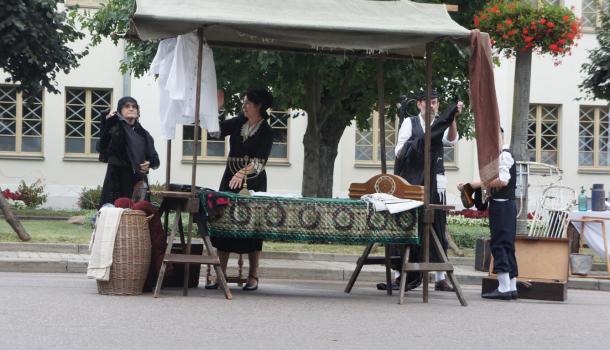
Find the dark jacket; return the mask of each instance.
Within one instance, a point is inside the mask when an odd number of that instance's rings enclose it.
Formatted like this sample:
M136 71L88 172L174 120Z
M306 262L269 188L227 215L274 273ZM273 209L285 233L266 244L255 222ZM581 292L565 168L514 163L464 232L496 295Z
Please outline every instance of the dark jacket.
M140 164L132 164L127 151L127 137L124 125L124 121L120 120L118 116L115 115L107 119L102 117L101 130L101 137L97 144L97 150L99 153L99 160L115 166L137 168ZM145 160L150 161L150 168L155 169L159 167L160 161L154 146L154 141L151 135L142 127L140 123L136 121L134 125L134 132L144 137L145 143Z

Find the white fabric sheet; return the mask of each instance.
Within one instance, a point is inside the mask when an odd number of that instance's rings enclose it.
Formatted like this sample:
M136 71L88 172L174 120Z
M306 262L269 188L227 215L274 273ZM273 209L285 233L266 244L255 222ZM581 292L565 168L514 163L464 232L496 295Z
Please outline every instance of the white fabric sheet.
M161 133L163 139L174 139L177 124L192 124L195 120L196 86L196 77L198 54L198 36L194 33L189 33L175 38L166 39L160 42L156 55L151 64L151 73L158 75L159 90L160 94L159 104L161 123ZM202 62L200 104L200 112L199 116L200 126L209 132L214 133L219 131L217 89L217 84L213 52L209 46L203 44L202 53Z
M375 193L362 196L361 199L369 203L373 204L376 211L388 211L392 214L410 210L419 207L423 205L423 202L409 199L402 199L386 193Z
M587 244L595 253L597 255L603 258L605 255L601 224L597 223L589 223L585 224L584 237L581 231L581 223L575 221L573 224ZM569 220L575 220L582 219L586 217L603 218L606 228L606 237L609 242L610 240L610 211L605 211L601 212L595 211L589 211L585 212L571 212L569 215ZM610 253L610 243L608 246L608 250Z
M94 278L101 281L108 281L110 276L110 270L112 263L114 246L116 235L120 222L122 214L125 209L119 208L104 207L100 209L100 214L96 221L96 226L93 233L90 257L88 265L87 274L88 278Z

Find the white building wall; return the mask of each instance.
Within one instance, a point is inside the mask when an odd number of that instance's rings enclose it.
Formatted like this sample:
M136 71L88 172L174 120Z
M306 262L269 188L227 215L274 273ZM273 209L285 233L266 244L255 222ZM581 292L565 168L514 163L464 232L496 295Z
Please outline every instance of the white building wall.
M48 207L75 207L78 194L82 187L93 187L102 184L105 172L105 164L94 161L69 161L64 159L65 87L113 88L113 106L123 94L130 94L137 99L141 107L141 123L155 137L155 144L161 160L161 167L150 174L150 183L165 183L166 157L166 142L160 138L158 105L158 94L155 79L149 76L131 80L129 91L123 91L123 77L119 71L119 62L123 56L123 45L116 46L105 40L101 45L91 49L91 53L81 61L81 65L67 76L58 74L58 88L63 93L56 95L44 93L44 160L0 159L0 186L15 189L22 178L29 184L39 178L43 178L49 194ZM598 45L593 33L584 34L571 56L566 57L561 65L555 67L550 57L535 56L533 60L531 103L561 104L560 121L560 166L564 172L564 184L577 188L583 185L588 188L594 183L606 183L606 189L610 190L608 174L591 174L578 172L578 114L580 105L604 105L607 101L576 101L576 97L582 97L577 86L582 80L579 67L586 59L586 50ZM267 165L269 191L283 193L301 193L303 165L303 147L302 140L307 124L305 116L290 120L288 154L288 163L271 163ZM380 172L380 167L355 166L355 142L356 128L354 122L344 133L339 145L339 152L335 163L333 185L333 196L346 196L349 184L353 182L363 182ZM458 183L478 178L475 142L463 140L458 143L455 169L448 169L448 203L460 207L459 197L455 188ZM514 71L514 61L503 59L500 66L495 69L496 87L502 123L506 131L508 143L510 136ZM182 159L182 129L177 127L176 138L172 143L171 166L171 183L191 183L191 161ZM200 161L197 170L197 185L217 189L224 170L224 163ZM580 1L568 1L563 2L567 6L575 5L577 14L580 10ZM84 47L84 41L75 45L79 49Z

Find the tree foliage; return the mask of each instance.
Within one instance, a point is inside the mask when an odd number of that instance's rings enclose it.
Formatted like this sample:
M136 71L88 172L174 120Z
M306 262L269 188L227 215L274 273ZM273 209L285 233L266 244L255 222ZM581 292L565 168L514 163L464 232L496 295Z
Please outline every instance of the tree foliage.
M610 100L610 12L605 12L602 17L602 24L597 30L597 39L599 43L599 47L589 51L589 61L582 65L581 71L586 75L583 81L579 86L587 95L594 98Z
M65 12L57 10L57 1L51 0L4 0L0 9L0 68L9 74L6 82L20 83L19 89L23 90L26 95L35 95L42 87L53 93L58 93L54 82L58 72L68 73L72 69L78 66L78 60L88 52L76 52L67 45L85 36L78 31L68 19Z

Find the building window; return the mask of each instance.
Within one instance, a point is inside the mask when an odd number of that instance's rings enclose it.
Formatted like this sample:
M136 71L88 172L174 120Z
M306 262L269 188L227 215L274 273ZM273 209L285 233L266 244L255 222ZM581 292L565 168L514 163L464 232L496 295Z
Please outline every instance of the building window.
M454 166L456 166L456 158L457 144L450 146L444 146L444 151L443 160L445 165Z
M529 161L543 163L558 166L559 136L559 106L555 105L530 105L528 121L527 146L528 149Z
M608 107L601 107L583 106L580 109L579 126L579 167L584 168L610 168L610 116Z
M357 164L380 164L381 160L381 154L379 138L379 121L376 115L368 120L369 124L372 128L365 130L356 130L355 159ZM398 130L398 120L385 119L385 126L386 160L389 162L395 160L395 152ZM444 163L455 167L456 157L456 151L457 145L451 146L444 146ZM388 165L393 166L393 164L388 163Z
M582 25L584 29L589 30L595 30L595 28L600 26L602 22L602 16L604 9L608 10L610 5L610 1L606 0L582 0Z
M561 0L545 0L543 1L550 5L562 5L563 1Z
M96 144L99 139L101 130L101 118L105 118L112 108L112 89L69 88L66 88L66 100L65 109L66 113L65 126L65 154L69 156L86 157L92 157L97 155Z
M43 115L43 102L42 91L33 97L22 96L22 93L18 92L16 86L8 85L0 85L0 155L5 155L16 156L23 155L27 156L30 155L38 156L42 155Z
M379 119L376 112L368 120L370 128L367 130L356 130L355 157L356 164L380 164L381 160L381 154L379 124ZM389 162L395 160L395 149L397 137L398 125L398 119L385 118L385 136L386 160Z
M228 155L229 151L229 144L227 138L220 140L213 139L207 137L207 133L199 134L200 140L197 147L194 147L194 125L183 125L183 158L187 159L193 157L193 149L197 148L197 155L208 160L219 160L224 161ZM288 161L288 136L290 111L272 111L268 121L273 130L273 144L270 156L268 161ZM221 113L220 118L223 118Z

